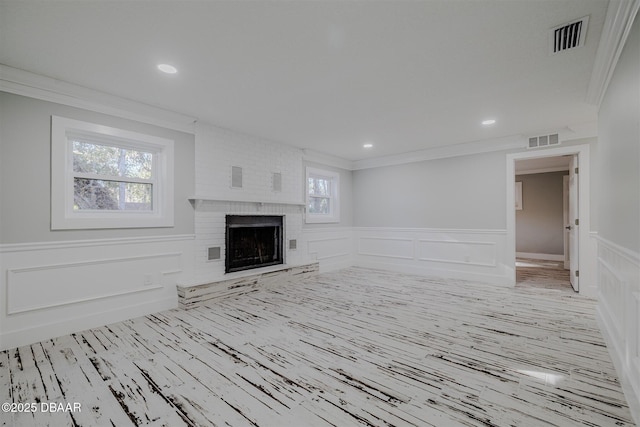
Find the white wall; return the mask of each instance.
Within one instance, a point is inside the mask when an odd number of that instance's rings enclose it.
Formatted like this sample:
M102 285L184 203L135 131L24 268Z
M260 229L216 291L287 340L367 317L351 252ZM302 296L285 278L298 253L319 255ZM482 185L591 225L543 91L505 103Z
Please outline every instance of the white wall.
M620 245L636 252L640 252L640 194L638 186L640 182L640 168L638 164L640 157L640 139L639 135L640 119L639 110L640 98L639 67L638 24L636 23L626 45L604 99L599 112L599 127L601 151L599 165L601 173L600 185L601 201L599 205L599 234Z
M598 275L600 291L598 309L598 317L636 422L640 423L640 21L636 18L600 107L599 116L600 151L599 162L600 201L598 205Z
M513 284L515 279L515 224L511 232L507 219L507 179L513 180L514 176L507 177L507 159L514 156L532 154L536 156L555 155L552 148L525 150L526 141L515 137L496 146L496 151L464 155L464 151L472 152L478 147L461 144L452 157L439 158L435 152L433 159L389 166L381 166L353 171L355 247L356 265L376 266L413 272L463 278L502 284ZM593 239L588 238L591 225L586 214L585 237L585 269L580 272L585 294L595 293L595 279ZM561 149L574 150L573 146L588 146L591 153L589 165L593 165L597 150L596 138L572 139L569 131L562 140ZM383 236L384 240L374 241L379 250L375 256L361 248L378 236ZM405 241L402 256L392 256L392 247L400 244ZM585 211L591 213L597 194L592 195L585 204ZM419 240L431 241L428 247L430 254L421 254L426 248ZM491 242L495 249L485 244Z
M194 191L194 135L58 104L0 92L0 301L0 350L177 306L176 281L193 270L194 213L186 197ZM67 117L172 139L175 143L175 226L165 228L51 231L50 226L50 137L51 115Z
M354 213L354 225L360 227L399 227L465 229L505 229L505 178L504 151L491 153L462 156L354 171L353 175Z
M194 229L193 211L187 199L194 190L194 135L68 106L7 93L0 91L0 180L2 199L0 206L0 243L46 242L121 237L192 234ZM96 230L50 230L50 173L51 115L81 120L175 140L175 156L174 213L175 227L161 228Z
M506 243L505 218L506 189L505 172L505 150L487 153L459 156L353 171L355 264L362 266L388 269L414 273L475 280L508 285L511 276L505 254Z

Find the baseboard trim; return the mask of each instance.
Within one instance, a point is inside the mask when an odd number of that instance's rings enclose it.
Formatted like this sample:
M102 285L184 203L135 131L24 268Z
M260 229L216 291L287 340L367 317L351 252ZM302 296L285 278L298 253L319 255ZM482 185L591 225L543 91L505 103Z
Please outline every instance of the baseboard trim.
M539 260L558 261L564 261L564 255L537 253L516 252L516 257L521 258L526 258Z
M319 261L320 267L320 273L335 271L347 268L354 266L354 262L351 256L347 256L345 257L341 257L337 259L331 259L327 258Z

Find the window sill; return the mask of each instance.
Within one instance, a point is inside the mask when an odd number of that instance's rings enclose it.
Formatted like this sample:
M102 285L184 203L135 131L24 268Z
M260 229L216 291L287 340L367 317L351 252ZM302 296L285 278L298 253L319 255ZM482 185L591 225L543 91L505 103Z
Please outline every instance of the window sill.
M340 218L338 217L323 217L311 216L307 215L305 219L305 223L310 224L327 224L331 223L335 224L340 222Z
M174 226L173 215L168 215L163 217L155 216L144 216L140 215L131 217L90 217L80 218L76 217L68 218L52 218L51 230L79 229L90 230L88 229L145 228L166 228Z

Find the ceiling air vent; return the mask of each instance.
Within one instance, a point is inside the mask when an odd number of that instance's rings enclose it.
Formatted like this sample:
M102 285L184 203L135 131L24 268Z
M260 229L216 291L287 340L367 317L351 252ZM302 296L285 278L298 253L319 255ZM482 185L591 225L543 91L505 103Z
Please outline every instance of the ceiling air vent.
M529 138L528 147L529 149L542 147L549 146L559 145L560 141L559 140L558 134L550 134L552 135L547 135L532 137Z
M583 46L585 41L589 17L587 16L576 21L556 27L550 30L550 53L555 54Z

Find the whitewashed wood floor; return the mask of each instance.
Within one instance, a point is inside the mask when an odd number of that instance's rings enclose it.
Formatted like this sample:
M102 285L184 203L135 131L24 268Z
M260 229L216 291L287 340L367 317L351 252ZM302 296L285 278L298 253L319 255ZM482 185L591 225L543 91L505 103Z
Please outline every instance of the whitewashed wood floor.
M3 426L121 426L140 425L163 426L557 426L625 426L634 425L594 316L595 301L555 289L497 287L452 280L447 281L355 268L327 273L281 288L275 286L189 310L172 310L54 339L0 353L0 400L11 402L80 402L83 411L74 413L1 414Z
M569 270L565 270L563 266L563 262L522 258L516 259L516 287L554 289L574 293L574 291L570 283Z

